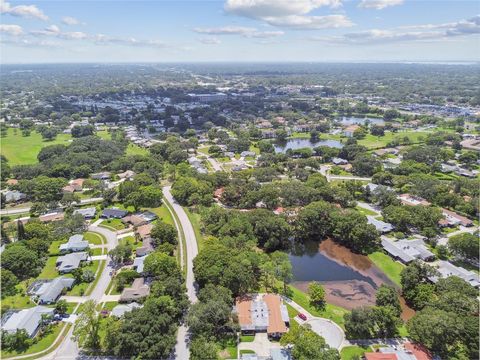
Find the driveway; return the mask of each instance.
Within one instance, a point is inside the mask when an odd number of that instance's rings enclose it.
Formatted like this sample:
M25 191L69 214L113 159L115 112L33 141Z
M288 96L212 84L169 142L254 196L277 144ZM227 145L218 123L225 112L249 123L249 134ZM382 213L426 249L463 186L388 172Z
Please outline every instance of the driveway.
M238 351L243 350L251 350L255 352L259 356L266 357L270 356L270 349L275 348L281 348L281 345L277 342L271 342L268 338L267 333L256 333L255 337L253 342L242 342L238 344Z

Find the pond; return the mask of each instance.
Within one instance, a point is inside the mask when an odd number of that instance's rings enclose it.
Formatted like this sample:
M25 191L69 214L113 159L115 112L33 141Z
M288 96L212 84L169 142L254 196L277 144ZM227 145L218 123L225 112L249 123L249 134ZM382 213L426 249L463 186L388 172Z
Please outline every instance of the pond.
M328 239L319 243L312 241L294 247L289 256L292 264L293 274L293 280L292 285L307 293L309 282L314 281L320 282L325 288L327 302L350 310L360 306L375 306L375 293L379 286L384 284L398 288L380 269L375 266L367 256L353 253L347 248ZM401 298L403 311L402 318L407 319L413 316L413 310L408 308Z
M284 142L274 142L275 153L285 153L289 149L294 150L304 148L314 148L320 146L327 146L337 148L342 148L343 144L339 141L335 140L320 140L312 142L310 139L290 139Z
M367 120L372 124L379 125L384 125L385 123L383 119L379 118L368 118L348 117L341 117L343 118L334 119L339 122L343 125L361 124L361 125L365 124Z

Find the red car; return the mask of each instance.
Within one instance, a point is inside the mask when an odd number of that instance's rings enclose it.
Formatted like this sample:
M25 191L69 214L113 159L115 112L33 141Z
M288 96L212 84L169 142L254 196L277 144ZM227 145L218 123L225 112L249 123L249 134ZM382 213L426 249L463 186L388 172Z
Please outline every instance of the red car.
M304 321L308 320L307 319L307 316L305 314L301 313L300 314L299 312L298 317Z

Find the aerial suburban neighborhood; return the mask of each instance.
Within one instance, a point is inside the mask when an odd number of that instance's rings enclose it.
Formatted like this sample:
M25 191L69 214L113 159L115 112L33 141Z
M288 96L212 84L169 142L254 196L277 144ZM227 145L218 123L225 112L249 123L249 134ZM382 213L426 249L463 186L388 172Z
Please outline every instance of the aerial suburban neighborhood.
M0 176L1 358L12 360L42 359L317 360L479 360L480 222L480 115L479 14L475 2L378 0L233 0L188 2L158 1L86 2L10 0L0 3Z

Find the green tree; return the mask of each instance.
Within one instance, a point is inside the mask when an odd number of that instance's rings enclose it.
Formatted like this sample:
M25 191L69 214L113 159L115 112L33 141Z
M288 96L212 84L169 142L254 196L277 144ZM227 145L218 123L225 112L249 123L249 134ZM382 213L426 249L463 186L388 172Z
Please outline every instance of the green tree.
M19 282L16 276L10 271L2 268L1 271L0 279L1 283L1 297L3 298L6 296L10 296L14 295L17 291L16 286Z
M325 290L322 285L318 282L315 281L310 283L308 287L308 294L310 299L310 303L315 307L318 309L324 309L326 305L325 292Z
M151 231L151 236L153 240L155 246L158 246L163 243L169 243L175 246L178 242L178 234L176 229L173 225L162 222L163 221L158 221Z
M337 350L329 347L326 343L324 338L304 326L291 327L290 331L283 335L280 341L281 345L293 344L292 355L295 360L309 360L313 359L332 360L340 360L340 356Z
M68 305L67 301L62 299L63 300L58 300L55 305L55 310L58 314L62 314L62 315L67 313Z
M23 280L32 277L36 277L40 273L42 262L34 251L27 249L24 245L19 243L20 244L12 244L5 249L1 256L2 264L2 268L6 269L12 272L18 279Z
M85 348L95 350L100 347L100 337L99 333L100 325L100 316L96 310L96 302L93 300L89 300L84 303L82 308L78 315L74 326L73 335L75 339L79 344L81 346Z
M382 284L378 289L376 293L376 305L385 307L388 306L392 308L397 316L401 316L400 315L402 311L399 298L397 292L394 287L392 287Z
M448 247L453 254L458 256L464 258L471 260L478 261L479 257L480 247L480 240L478 234L463 233L463 234L456 235L449 238L448 243Z
M215 342L209 341L205 338L201 336L191 342L190 347L190 360L215 360L218 358L217 353L217 346Z

